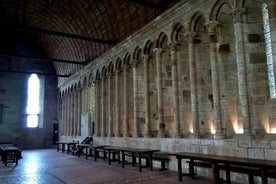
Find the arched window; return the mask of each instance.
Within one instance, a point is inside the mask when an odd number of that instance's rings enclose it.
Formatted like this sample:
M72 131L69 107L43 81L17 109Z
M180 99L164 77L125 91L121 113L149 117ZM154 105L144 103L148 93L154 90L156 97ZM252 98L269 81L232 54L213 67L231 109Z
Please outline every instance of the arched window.
M262 7L263 21L264 31L265 41L266 51L267 61L268 77L269 83L270 97L272 98L276 98L275 77L273 63L272 49L271 36L269 20L269 16L268 12L267 5L266 3L263 3Z
M35 128L38 127L39 123L39 117L41 112L40 105L40 98L41 100L40 94L41 94L40 90L41 88L40 83L40 79L39 79L37 74L31 74L31 75L28 79L28 87L27 106L26 110L27 116L27 127L31 128Z

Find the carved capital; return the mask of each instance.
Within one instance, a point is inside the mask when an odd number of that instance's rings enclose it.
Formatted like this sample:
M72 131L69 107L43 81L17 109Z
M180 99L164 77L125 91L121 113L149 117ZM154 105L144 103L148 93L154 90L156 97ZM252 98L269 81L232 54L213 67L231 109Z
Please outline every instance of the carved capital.
M204 25L207 29L209 36L214 35L216 35L216 28L218 27L219 23L216 21L211 21L204 24Z
M156 48L152 50L155 51L153 52L160 53L164 51L164 49L162 48Z
M139 60L132 60L131 63L132 67L135 68L136 68L139 62Z
M193 43L195 38L199 35L195 32L187 31L184 35L187 39L189 43Z
M176 48L179 43L176 41L169 41L168 44L171 48L171 51L176 51Z

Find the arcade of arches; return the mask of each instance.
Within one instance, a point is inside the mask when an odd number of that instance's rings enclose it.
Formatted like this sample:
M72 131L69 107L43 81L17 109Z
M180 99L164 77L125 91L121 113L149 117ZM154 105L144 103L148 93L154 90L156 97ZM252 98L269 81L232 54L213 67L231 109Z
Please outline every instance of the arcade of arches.
M184 1L181 6L171 8L141 30L116 46L98 59L73 75L67 80L59 82L59 111L60 133L62 139L82 138L91 134L97 142L123 146L129 146L157 148L163 151L190 151L257 158L275 159L276 147L275 135L276 131L276 107L275 94L276 30L276 3L272 0L265 1L259 0L206 0L202 1ZM170 168L175 168L176 161L171 161Z

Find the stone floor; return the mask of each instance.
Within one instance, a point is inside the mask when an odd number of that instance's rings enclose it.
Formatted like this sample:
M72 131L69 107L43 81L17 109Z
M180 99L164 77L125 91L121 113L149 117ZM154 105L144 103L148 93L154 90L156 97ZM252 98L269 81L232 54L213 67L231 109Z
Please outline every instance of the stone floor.
M177 173L173 171L161 171L157 168L154 168L152 172L147 168L143 168L142 172L138 172L138 168L127 165L124 169L118 163L112 163L112 165L108 165L106 161L100 160L96 162L90 157L87 161L84 156L79 158L65 153L60 153L53 149L49 149L47 150L37 150L23 151L23 159L20 160L18 166L10 162L7 167L2 163L0 163L0 184L104 184L108 183L121 184L130 183L157 184L178 184L182 183L189 184L208 184L212 183L209 179L199 178L193 180L187 177L184 177L182 182L177 181Z

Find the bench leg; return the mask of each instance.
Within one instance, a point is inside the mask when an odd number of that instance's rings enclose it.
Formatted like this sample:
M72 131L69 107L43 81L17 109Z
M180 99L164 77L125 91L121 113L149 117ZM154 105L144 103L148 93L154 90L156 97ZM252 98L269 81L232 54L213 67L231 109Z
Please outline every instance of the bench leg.
M252 174L248 174L248 176L249 184L254 184L254 175Z

